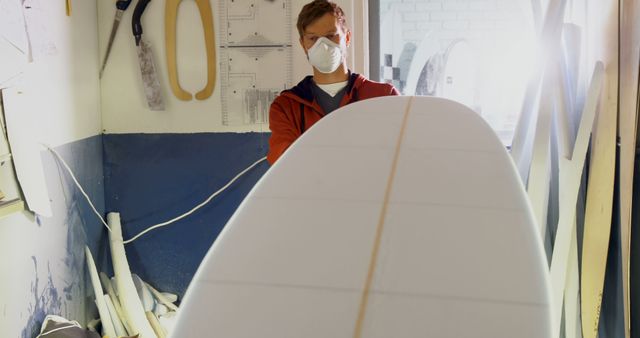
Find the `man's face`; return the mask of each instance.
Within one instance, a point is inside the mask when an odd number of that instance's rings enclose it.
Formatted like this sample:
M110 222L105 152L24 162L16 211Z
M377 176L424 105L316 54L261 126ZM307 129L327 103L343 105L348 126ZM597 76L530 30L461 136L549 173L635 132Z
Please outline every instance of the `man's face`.
M349 46L350 42L350 31L344 31L336 17L331 13L326 13L326 14L310 24L306 27L303 35L300 40L300 43L306 53L316 42L319 37L324 37L338 44L339 44L341 37L345 39L346 46Z

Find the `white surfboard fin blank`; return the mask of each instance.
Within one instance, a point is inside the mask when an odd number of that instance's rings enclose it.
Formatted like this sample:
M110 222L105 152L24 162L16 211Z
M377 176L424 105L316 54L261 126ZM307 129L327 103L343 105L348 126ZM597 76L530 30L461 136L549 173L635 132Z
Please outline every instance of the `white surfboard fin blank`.
M119 298L126 321L134 332L139 334L141 338L158 338L146 316L143 305L138 296L132 277L126 257L123 240L119 213L110 212L107 216L108 223L111 228L110 239L113 265Z
M604 67L601 62L597 62L592 77L582 115L579 129L572 155L570 159L561 157L559 162L560 170L560 211L550 271L554 319L552 323L554 338L559 336L561 323L563 298L565 288L572 236L574 232L575 217L578 194L591 132L603 85L604 73Z
M113 305L119 320L124 327L127 333L133 333L133 330L129 326L124 315L120 302L118 299L114 286L112 282L104 272L100 272L100 279Z
M536 108L541 88L542 78L547 62L549 62L547 53L540 53L541 60L539 69L535 70L532 77L527 85L520 115L514 133L511 149L511 154L520 175L525 185L528 181L529 171L533 149L533 131L536 119ZM561 28L566 6L566 0L551 0L548 5L542 26L538 29L540 44L543 48L547 48L559 45ZM541 22L534 17L535 22Z
M102 323L103 335L111 337L116 337L116 331L113 325L109 310L104 299L104 293L100 281L93 257L89 248L85 246L85 252L87 265L95 296L95 300L100 318Z
M582 252L582 273L581 284L582 316L583 320L582 329L585 338L597 338L604 284L612 223L614 184L616 161L616 122L617 112L616 101L602 104L603 109L598 115L596 123L596 134L594 135L589 178L587 191Z
M110 317L111 317L113 326L114 326L117 337L121 337L126 336L128 332L126 330L121 320L109 295L105 294L104 296L105 302L109 311Z
M594 328L596 335L598 325L594 322L593 313L598 308L595 304L597 296L590 296L592 300L582 304L582 314L578 297L580 291L576 239L576 205L584 164L584 160L600 97L605 67L598 62L591 81L577 137L570 115L574 110L579 69L580 33L579 27L571 24L562 24L565 1L559 0L549 2L543 24L539 0L532 0L534 19L544 45L553 57L544 60L545 74L530 81L512 146L512 156L527 187L535 216L539 223L542 239L547 236L547 211L549 207L549 198L552 164L550 148L551 124L555 122L557 134L557 145L559 160L559 210L560 216L552 258L551 269L554 320L553 337L559 337L563 312L565 321L565 336L570 337L581 337L582 326ZM583 256L583 270L586 263L590 266L582 273L605 267L595 267L588 254ZM582 297L603 290L601 288L595 290L588 280ZM542 82L539 95L535 90L537 82ZM591 253L599 256L608 245L604 244L598 253ZM581 313L589 323L581 324ZM610 166L615 161L603 160ZM589 182L588 188L594 190L593 183ZM539 102L539 107L535 108L534 102ZM584 336L591 338L591 331ZM561 45L559 36L564 36ZM589 247L588 242L582 251ZM550 106L552 98L555 104ZM556 34L548 35L557 30Z

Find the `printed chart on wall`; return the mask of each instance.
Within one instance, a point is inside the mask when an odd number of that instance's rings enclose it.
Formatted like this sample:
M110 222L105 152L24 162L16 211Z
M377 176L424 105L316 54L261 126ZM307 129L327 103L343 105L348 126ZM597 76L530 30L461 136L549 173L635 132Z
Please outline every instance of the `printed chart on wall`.
M227 0L219 2L220 42L220 86L222 97L222 124L226 126L244 126L264 124L268 122L268 113L270 104L279 92L292 86L292 41L291 0L265 0L239 1Z

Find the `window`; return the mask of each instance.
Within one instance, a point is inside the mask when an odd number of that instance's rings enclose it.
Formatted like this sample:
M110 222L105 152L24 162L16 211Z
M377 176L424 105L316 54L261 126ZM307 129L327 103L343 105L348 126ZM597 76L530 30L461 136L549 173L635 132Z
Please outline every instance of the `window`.
M465 104L483 117L494 129L506 145L510 144L521 106L526 84L535 63L534 33L529 2L512 0L376 0L370 2L370 77L375 80L393 83L404 95L425 95L449 98Z

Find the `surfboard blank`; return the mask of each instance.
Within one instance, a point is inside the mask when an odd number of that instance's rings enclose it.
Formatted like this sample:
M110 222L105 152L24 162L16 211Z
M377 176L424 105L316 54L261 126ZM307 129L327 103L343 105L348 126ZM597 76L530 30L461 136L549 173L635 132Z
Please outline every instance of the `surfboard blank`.
M634 179L634 169L637 145L637 132L638 116L640 105L639 91L640 51L640 24L638 20L640 16L640 2L625 0L620 3L620 59L619 110L618 131L620 147L619 152L619 164L617 171L619 178L618 196L619 200L620 233L624 321L624 333L626 338L630 337L631 323L630 259L632 218L633 194ZM638 308L634 306L634 311ZM634 327L634 331L638 329Z
M379 216L403 117L409 100L414 99L403 139L389 200L363 328L363 337L549 337L551 325L548 273L544 253L525 193L513 163L493 131L471 109L444 99L421 97L385 97L358 102L334 112L313 127L288 150L259 182L238 209L208 253L188 289L173 337L198 337L209 335L228 337L353 337Z

